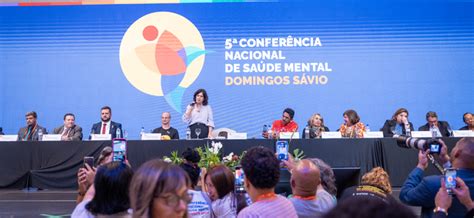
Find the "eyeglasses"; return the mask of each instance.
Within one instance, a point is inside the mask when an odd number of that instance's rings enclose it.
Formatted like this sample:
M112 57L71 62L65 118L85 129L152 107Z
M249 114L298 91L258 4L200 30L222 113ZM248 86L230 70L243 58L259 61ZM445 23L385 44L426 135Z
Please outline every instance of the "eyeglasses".
M187 192L181 196L178 195L173 193L164 194L163 196L158 196L158 198L164 199L166 203L167 206L175 208L179 206L180 201L186 202L185 203L186 205L190 203L192 201L193 195L194 194L190 193Z

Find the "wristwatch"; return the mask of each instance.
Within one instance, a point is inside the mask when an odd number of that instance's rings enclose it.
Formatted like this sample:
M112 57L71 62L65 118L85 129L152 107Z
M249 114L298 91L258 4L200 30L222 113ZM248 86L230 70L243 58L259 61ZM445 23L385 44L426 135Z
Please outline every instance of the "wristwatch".
M441 207L436 207L433 211L434 213L439 212L443 212L447 217L448 215L448 214L447 210Z

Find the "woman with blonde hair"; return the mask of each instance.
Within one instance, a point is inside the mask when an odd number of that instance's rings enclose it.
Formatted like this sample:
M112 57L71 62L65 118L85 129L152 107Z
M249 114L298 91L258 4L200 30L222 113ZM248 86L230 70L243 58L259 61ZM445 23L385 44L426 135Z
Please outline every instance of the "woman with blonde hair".
M322 116L318 113L314 113L309 119L307 123L307 125L303 130L302 134L302 138L306 138L306 134L305 133L306 129L309 129L309 137L310 139L315 138L321 138L322 132L326 132L330 131L329 128L324 125L324 120Z
M170 164L158 159L153 159L145 163L137 170L132 179L130 186L130 201L133 212L133 217L163 217L170 218L187 216L187 207L192 198L188 193L188 189L191 185L190 180L185 171L178 166Z

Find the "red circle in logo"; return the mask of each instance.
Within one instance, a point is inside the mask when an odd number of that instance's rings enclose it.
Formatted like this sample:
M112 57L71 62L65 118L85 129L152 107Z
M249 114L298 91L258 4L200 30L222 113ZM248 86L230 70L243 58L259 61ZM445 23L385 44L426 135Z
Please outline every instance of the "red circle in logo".
M143 31L143 36L146 40L151 41L155 40L157 38L158 34L158 30L155 26L151 25L146 27L145 27Z

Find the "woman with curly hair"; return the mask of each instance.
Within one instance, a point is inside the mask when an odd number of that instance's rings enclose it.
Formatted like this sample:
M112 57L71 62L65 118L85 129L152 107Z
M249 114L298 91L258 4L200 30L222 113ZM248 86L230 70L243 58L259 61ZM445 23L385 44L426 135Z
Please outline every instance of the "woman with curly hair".
M341 197L341 201L345 199L354 197L369 198L377 199L382 201L386 203L391 203L397 201L391 196L392 190L388 174L382 167L375 167L370 171L363 175L359 186L355 186L347 188L343 193Z

